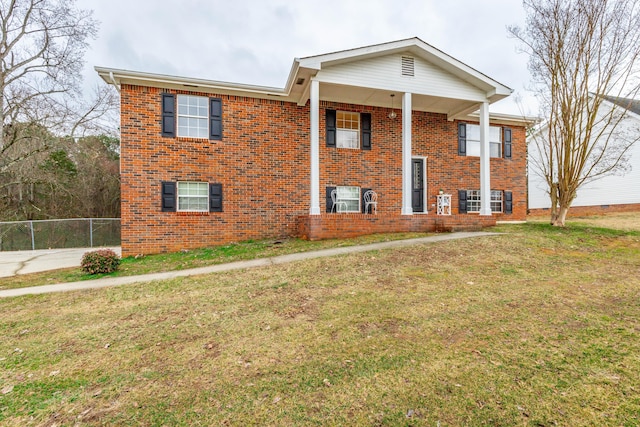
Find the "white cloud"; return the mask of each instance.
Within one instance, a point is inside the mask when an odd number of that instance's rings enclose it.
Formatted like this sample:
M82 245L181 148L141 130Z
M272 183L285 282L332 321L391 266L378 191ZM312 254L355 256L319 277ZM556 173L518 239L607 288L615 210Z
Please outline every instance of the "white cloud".
M294 58L320 54L417 36L426 42L512 88L530 105L535 102L524 90L528 80L527 57L516 52L517 41L507 37L506 26L525 22L521 2L512 0L406 0L402 2L386 0L325 0L321 2L302 0L157 0L153 2L126 0L80 0L79 7L94 9L94 16L102 22L99 36L86 56L85 79L89 87L99 81L93 69L94 65L241 83L283 87ZM516 114L521 113L513 100L506 100L492 106L492 110Z

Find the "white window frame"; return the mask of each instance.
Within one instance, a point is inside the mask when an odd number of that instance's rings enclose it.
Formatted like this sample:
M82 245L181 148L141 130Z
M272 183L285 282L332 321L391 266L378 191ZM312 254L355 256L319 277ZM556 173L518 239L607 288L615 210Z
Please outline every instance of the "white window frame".
M481 202L481 194L480 190L467 190L467 212L469 213L480 212ZM503 191L499 190L491 190L491 199L490 203L491 211L495 213L503 213Z
M503 191L495 190L491 190L491 199L490 203L491 211L495 213L502 213L503 211Z
M361 212L361 188L356 186L337 186L336 189L336 204L339 208L341 206L341 202L346 203L347 209L340 210L341 213L357 213Z
M177 96L177 136L180 137L204 139L208 139L209 135L209 98L202 96L179 94Z
M480 157L480 125L470 124L466 124L466 150L467 156ZM502 128L497 126L490 126L490 158L502 158ZM477 139L472 136L477 133Z
M360 120L360 113L344 111L336 111L336 148L360 149L360 129L361 125Z
M480 190L467 190L467 212L470 213L476 212L480 213L481 201L481 195Z
M177 211L182 212L209 212L209 182L187 181L177 181ZM192 202L199 200L195 206L192 206Z

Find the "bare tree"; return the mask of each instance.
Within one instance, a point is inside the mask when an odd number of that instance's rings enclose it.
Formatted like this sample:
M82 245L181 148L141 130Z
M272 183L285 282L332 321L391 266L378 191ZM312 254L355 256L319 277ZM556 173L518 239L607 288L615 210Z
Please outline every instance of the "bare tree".
M104 92L97 94L93 101L85 102L80 95L81 73L88 39L96 36L98 24L92 17L92 12L75 7L75 0L0 0L0 174L6 171L13 165L36 153L47 150L48 140L35 140L29 128L43 126L53 134L62 135L78 132L93 119L105 114L113 105L113 97ZM31 142L18 150L13 146L20 145L28 138Z
M44 128L34 129L31 133L36 133L38 138L50 140L50 149L45 152L36 153L13 165L0 186L0 220L13 220L88 217L118 217L120 213L119 150L119 140L108 135L93 135L79 138L63 137L59 138L52 135ZM28 149L29 139L23 144L14 148Z
M616 129L625 116L623 108L607 103L607 108L602 108L606 97L634 98L640 87L638 68L640 61L640 0L524 0L527 18L525 27L509 27L510 34L521 41L530 57L529 66L534 82L534 89L541 102L544 125L535 135L534 143L538 157L532 165L546 181L551 201L551 224L564 226L567 214L579 188L585 183L613 173L619 173L629 167L626 155L633 144L638 141L638 136L623 135Z

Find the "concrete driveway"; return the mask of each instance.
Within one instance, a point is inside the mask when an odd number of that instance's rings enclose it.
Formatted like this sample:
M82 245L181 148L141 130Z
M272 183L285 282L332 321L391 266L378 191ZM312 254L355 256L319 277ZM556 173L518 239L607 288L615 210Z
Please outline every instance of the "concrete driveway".
M72 248L70 249L55 249L24 251L0 252L0 277L7 277L21 274L25 274L72 267L80 267L82 256L87 252L104 248ZM120 257L121 251L121 247L110 247L117 253Z

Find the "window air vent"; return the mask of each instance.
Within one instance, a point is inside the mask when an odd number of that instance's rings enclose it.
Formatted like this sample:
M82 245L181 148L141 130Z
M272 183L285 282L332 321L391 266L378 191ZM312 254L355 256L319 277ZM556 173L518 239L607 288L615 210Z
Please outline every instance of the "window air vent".
M414 75L414 58L412 57L407 57L403 56L402 59L402 76L408 76L413 77Z

